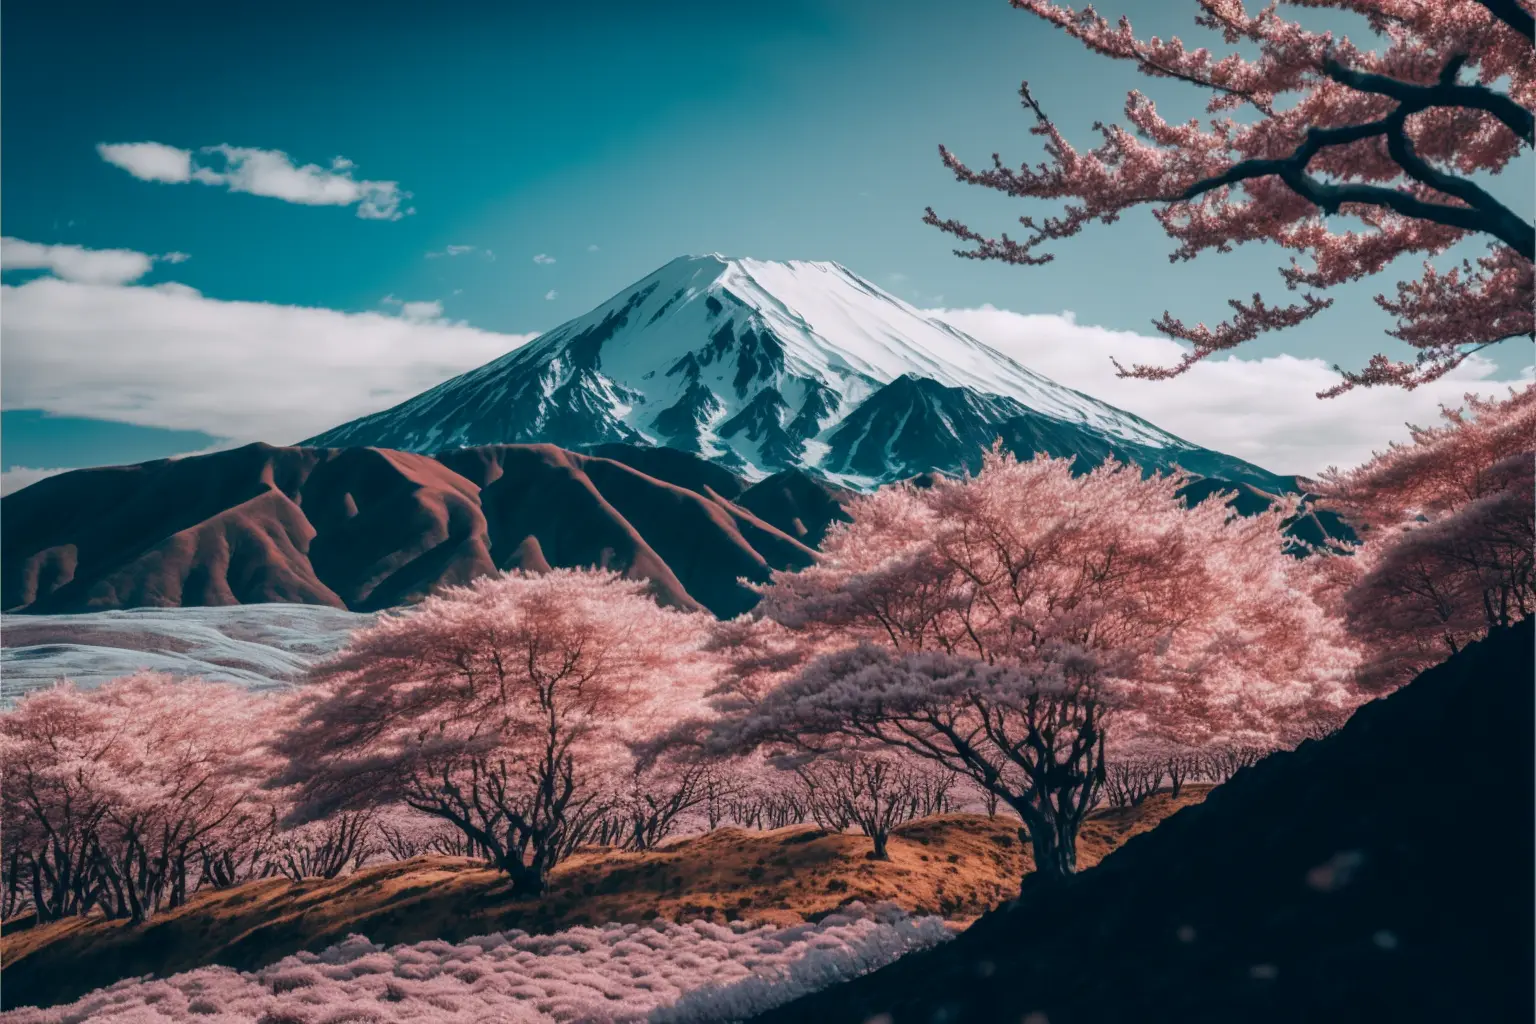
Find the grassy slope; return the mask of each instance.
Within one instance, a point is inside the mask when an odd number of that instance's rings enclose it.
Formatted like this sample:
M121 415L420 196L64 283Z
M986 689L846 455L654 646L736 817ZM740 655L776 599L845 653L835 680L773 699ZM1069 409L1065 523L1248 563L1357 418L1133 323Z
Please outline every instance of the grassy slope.
M121 978L151 973L164 976L214 962L248 970L302 949L319 950L356 931L385 944L439 938L454 940L514 928L540 932L601 922L707 918L787 921L824 914L851 900L891 900L911 910L967 921L1017 893L1018 880L1031 864L1016 837L1017 820L956 813L911 823L892 834L889 863L867 860L868 840L858 835L828 835L804 825L762 833L731 828L681 840L657 852L634 854L605 850L580 854L557 869L545 900L512 901L501 874L460 858L430 857L372 867L335 881L270 879L196 897L187 905L137 928L98 918L73 919L37 927L8 927L0 941L4 1006L65 1002ZM1084 868L1094 864L1131 835L1150 829L1174 810L1203 798L1205 787L1193 787L1176 802L1160 793L1139 808L1096 813L1085 825L1078 847Z

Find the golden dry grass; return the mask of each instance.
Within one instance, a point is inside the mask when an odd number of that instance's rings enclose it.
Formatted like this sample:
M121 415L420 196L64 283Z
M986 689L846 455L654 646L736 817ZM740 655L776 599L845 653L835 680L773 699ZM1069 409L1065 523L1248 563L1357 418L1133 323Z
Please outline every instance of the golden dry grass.
M386 944L441 938L453 941L514 927L540 933L582 924L704 918L786 922L821 916L852 900L896 902L912 912L941 914L959 925L1014 895L1031 859L1017 839L1017 819L953 813L910 823L892 833L888 862L869 861L867 838L797 826L762 833L730 828L682 839L650 853L628 853L604 849L581 852L555 870L547 896L537 901L511 899L504 875L470 860L435 856L381 865L335 880L268 879L194 897L188 904L137 927L93 917L4 930L0 945L5 1006L64 1001L121 978L151 973L164 976L211 963L251 969L302 949L319 950L355 932ZM1132 835L1149 829L1180 807L1202 799L1208 787L1193 787L1176 802L1160 793L1138 808L1097 812L1085 823L1079 842L1080 865L1088 868Z

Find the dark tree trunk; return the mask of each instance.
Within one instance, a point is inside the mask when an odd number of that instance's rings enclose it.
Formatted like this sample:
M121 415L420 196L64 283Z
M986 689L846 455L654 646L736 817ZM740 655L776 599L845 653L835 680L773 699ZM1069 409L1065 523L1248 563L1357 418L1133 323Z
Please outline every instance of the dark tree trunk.
M45 895L41 865L34 859L31 866L33 900L38 922L42 923L53 919L55 915L51 913L51 908Z
M508 875L512 884L512 892L514 896L531 898L543 896L547 892L548 886L547 873L538 865L531 866L522 862L521 858L514 859L510 857L500 860L500 866Z
M1036 814L1025 828L1019 829L1020 841L1027 840L1031 845L1035 868L1033 875L1039 880L1055 882L1075 874L1077 867L1077 855L1075 843L1077 829L1075 824L1065 825L1050 820ZM1032 876L1026 874L1026 880Z

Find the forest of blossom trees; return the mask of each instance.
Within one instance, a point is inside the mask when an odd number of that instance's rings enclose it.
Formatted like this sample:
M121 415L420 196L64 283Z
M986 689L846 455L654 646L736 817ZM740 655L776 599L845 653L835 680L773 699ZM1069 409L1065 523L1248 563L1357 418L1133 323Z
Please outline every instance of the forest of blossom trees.
M659 606L642 582L597 569L485 577L379 619L290 691L274 694L144 673L85 690L61 680L0 714L4 912L50 920L93 913L140 922L201 892L272 876L332 878L372 862L436 854L476 858L505 872L517 893L537 898L560 862L582 846L650 850L673 836L726 826L768 830L805 822L869 836L871 858L887 858L890 831L907 820L964 809L1014 815L1042 880L1074 872L1077 830L1095 807L1134 805L1195 780L1218 783L1271 751L1328 734L1357 707L1480 636L1532 613L1536 385L1499 400L1475 399L1358 468L1316 481L1318 499L1354 524L1361 542L1298 554L1283 530L1289 506L1240 517L1222 494L1188 508L1176 493L1183 480L1112 463L1076 474L1068 461L988 453L977 476L893 485L857 499L809 569L773 574L753 612L728 621Z
M540 899L560 864L580 849L653 850L675 836L727 827L766 830L801 824L867 836L870 860L889 859L893 829L910 820L965 810L1009 817L1033 859L1025 885L1055 885L1077 870L1077 837L1089 813L1228 779L1275 751L1328 736L1358 707L1536 607L1536 383L1454 408L1358 467L1307 481L1313 502L1342 516L1358 540L1309 547L1285 532L1300 498L1243 517L1227 493L1186 505L1183 474L1151 475L1112 461L1084 473L1067 460L987 452L976 475L895 483L853 500L805 570L772 572L753 611L728 621L659 605L646 582L597 568L488 576L383 615L289 690L273 693L143 672L88 690L63 679L0 712L0 909L8 925L97 915L138 925L203 893L265 878L335 878L371 864L438 854L497 868L518 898ZM957 179L1019 198L1060 204L1055 215L1020 217L1023 238L991 237L928 210L926 221L969 245L960 256L1032 266L1055 258L1043 248L1150 203L1180 262L1262 241L1296 253L1279 272L1295 303L1232 298L1227 322L1191 326L1166 311L1155 326L1189 348L1178 366L1121 369L1154 380L1323 312L1327 290L1385 272L1400 255L1422 258L1422 272L1376 298L1414 361L1375 356L1328 391L1434 382L1489 345L1535 334L1536 230L1484 186L1536 143L1536 24L1525 0L1297 0L1362 19L1378 50L1230 0L1196 0L1197 22L1240 51L1221 56L1046 0L1011 1L1099 55L1210 93L1207 122L1169 123L1140 91L1126 99L1127 128L1099 124L1096 149L1075 150L1026 82L1019 92L1046 161L974 170L940 147ZM303 1018L296 1006L324 1006L333 1020L711 1020L742 1017L946 939L943 922L853 903L814 925L655 922L379 948L360 936L247 973L211 966L163 980L130 978L68 1006L15 1012L16 1021Z
M293 691L272 695L143 673L85 691L64 680L0 713L0 878L5 916L148 918L203 891L270 876L333 877L374 861L434 854L475 858L504 871L516 893L536 899L561 861L583 846L648 850L680 833L733 825L764 830L805 822L868 835L871 858L887 858L890 830L909 819L973 807L1016 816L1042 881L1073 873L1077 831L1094 807L1134 805L1195 780L1220 782L1273 750L1329 734L1357 707L1474 640L1532 614L1536 385L1496 398L1476 397L1359 467L1310 482L1318 502L1344 516L1360 540L1304 551L1281 532L1292 506L1240 517L1220 495L1188 508L1177 495L1182 476L1150 476L1112 462L1080 474L1066 461L989 452L975 477L895 484L855 500L809 569L773 573L753 611L730 622L659 606L644 583L599 569L508 574L445 590L362 631ZM1054 258L1040 247L1149 203L1183 259L1262 240L1311 257L1280 270L1299 305L1233 300L1229 322L1191 327L1167 313L1157 327L1192 346L1180 366L1124 371L1154 379L1320 313L1331 301L1314 293L1382 272L1401 254L1430 258L1481 238L1487 252L1458 268L1435 267L1378 299L1418 358L1407 364L1377 356L1335 388L1434 381L1489 344L1532 334L1534 229L1477 183L1531 148L1536 81L1530 11L1514 0L1321 0L1316 5L1361 15L1384 44L1376 51L1229 0L1199 0L1197 22L1250 53L1221 57L1043 0L1012 0L1101 55L1210 92L1210 123L1169 124L1139 92L1126 101L1131 130L1100 125L1101 147L1075 151L1026 85L1020 92L1049 158L1042 165L974 171L943 151L957 177L1019 198L1066 201L1059 216L1021 218L1024 239L991 238L929 212L928 221L975 246L961 255L1028 265Z

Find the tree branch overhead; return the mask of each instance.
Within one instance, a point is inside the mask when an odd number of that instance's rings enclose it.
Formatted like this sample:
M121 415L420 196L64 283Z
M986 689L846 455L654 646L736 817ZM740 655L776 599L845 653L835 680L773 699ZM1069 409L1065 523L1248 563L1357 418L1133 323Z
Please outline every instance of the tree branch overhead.
M1034 121L1029 132L1045 139L1046 162L1011 169L994 154L992 169L975 172L942 146L940 155L959 180L1020 198L1065 201L1059 216L1019 218L1027 233L1022 239L989 236L928 209L923 221L970 245L956 254L1029 266L1052 261L1044 244L1074 236L1091 222L1113 223L1128 209L1151 203L1180 260L1254 241L1269 241L1311 257L1313 267L1280 268L1287 287L1326 288L1381 272L1399 255L1432 257L1464 239L1484 238L1488 256L1446 273L1426 262L1423 277L1376 299L1398 322L1390 334L1418 350L1410 364L1378 356L1326 394L1377 383L1413 387L1444 375L1474 353L1509 337L1536 336L1531 312L1536 228L1477 182L1478 174L1497 174L1533 145L1536 69L1530 10L1519 0L1451 0L1429 5L1400 0L1321 0L1316 4L1362 14L1383 44L1375 51L1283 19L1271 7L1251 15L1239 4L1198 0L1197 25L1220 33L1226 43L1255 43L1258 57L1218 56L1175 39L1138 38L1125 18L1113 25L1091 8L1076 10L1045 0L1012 0L1013 6L1039 17L1102 56L1134 63L1143 73L1208 88L1210 122L1169 123L1139 91L1126 99L1127 127L1094 125L1103 142L1083 152L1070 145L1025 84L1019 94ZM1235 316L1219 325L1188 325L1167 312L1153 324L1192 349L1175 367L1121 367L1122 375L1157 379L1179 374L1211 354L1229 350L1263 332L1293 327L1326 309L1330 301L1306 294L1300 304L1274 306L1256 294L1251 301L1231 301ZM1262 115L1255 121L1240 123L1224 113L1245 104ZM1460 305L1461 321L1485 328L1472 334L1445 311L1451 301ZM1342 230L1327 218L1359 219L1366 231Z

